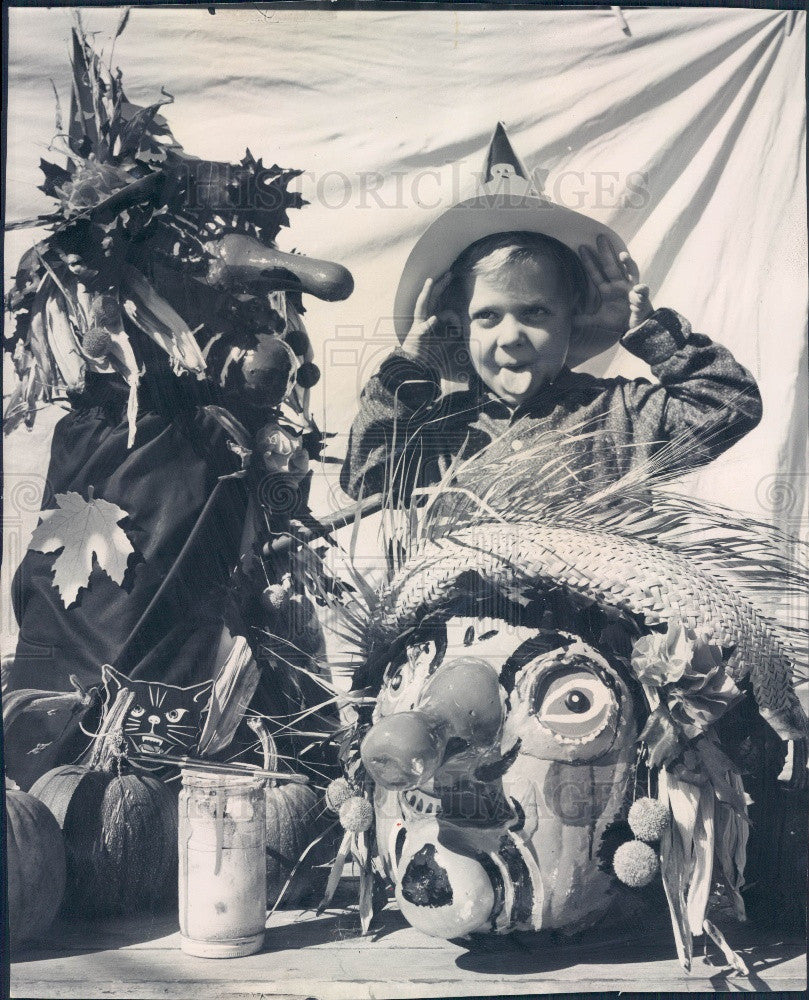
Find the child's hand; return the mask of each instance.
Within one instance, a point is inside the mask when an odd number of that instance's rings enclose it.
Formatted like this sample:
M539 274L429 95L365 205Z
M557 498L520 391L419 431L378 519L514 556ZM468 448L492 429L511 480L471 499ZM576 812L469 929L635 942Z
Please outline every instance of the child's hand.
M602 342L605 348L616 342L627 331L647 319L653 312L648 286L639 284L639 273L637 265L627 251L617 254L610 240L604 236L599 236L597 242L598 256L585 246L579 247L579 254L590 279L598 290L600 298L600 306L595 313L578 315L574 321L576 328L583 333L592 335Z
M436 310L441 296L448 286L452 275L447 271L436 280L431 278L426 281L415 305L413 324L401 346L404 351L442 374L446 373L451 361L450 354L458 353L461 331L460 320L454 312L445 310L438 314Z

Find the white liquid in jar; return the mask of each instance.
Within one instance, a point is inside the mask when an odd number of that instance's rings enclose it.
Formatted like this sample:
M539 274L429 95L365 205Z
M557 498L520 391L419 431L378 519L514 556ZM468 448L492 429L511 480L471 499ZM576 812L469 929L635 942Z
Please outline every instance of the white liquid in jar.
M232 957L249 954L260 949L263 940L266 915L266 864L264 790L262 782L247 778L184 772L180 804L179 844L180 864L179 896L181 946L184 951L206 957Z

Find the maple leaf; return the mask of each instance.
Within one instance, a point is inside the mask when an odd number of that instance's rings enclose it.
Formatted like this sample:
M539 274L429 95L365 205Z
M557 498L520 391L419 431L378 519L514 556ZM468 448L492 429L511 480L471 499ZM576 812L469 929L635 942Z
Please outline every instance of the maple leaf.
M93 496L93 487L89 487L89 500L74 492L54 494L59 508L43 512L42 523L34 530L29 549L47 553L62 550L53 563L54 583L66 608L76 601L79 590L88 585L95 558L99 567L105 571L116 584L122 584L128 559L134 549L123 529L117 523L127 516L127 512L115 504Z

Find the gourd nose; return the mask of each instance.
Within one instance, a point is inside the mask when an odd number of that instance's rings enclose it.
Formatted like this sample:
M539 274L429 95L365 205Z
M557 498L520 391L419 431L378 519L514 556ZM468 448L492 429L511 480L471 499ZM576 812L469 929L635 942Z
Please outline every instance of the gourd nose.
M504 693L499 684L499 675L488 661L475 656L462 656L444 663L428 682L418 705L419 709L436 722L444 725L449 731L449 735L468 744L474 750L491 750L498 741L501 734L504 717Z
M148 715L147 720L152 726L157 726L160 722L160 716L154 715Z
M253 237L243 234L231 233L204 245L214 259L207 279L215 284L229 278L260 282L269 290L292 290L305 292L327 301L338 301L347 298L354 289L353 275L344 267L331 261L319 260L299 254L289 254L264 244Z
M366 736L361 746L361 756L366 769L376 783L387 789L400 791L415 787L433 776L440 765L446 746L447 734L421 711L397 713L382 719L373 726Z
M504 718L503 699L497 674L487 661L473 657L461 657L444 664L426 685L416 710L392 714L376 723L366 736L361 747L363 763L374 781L389 790L402 791L422 784L434 776L444 760L450 740L458 741L463 749L481 752L492 750L499 742Z

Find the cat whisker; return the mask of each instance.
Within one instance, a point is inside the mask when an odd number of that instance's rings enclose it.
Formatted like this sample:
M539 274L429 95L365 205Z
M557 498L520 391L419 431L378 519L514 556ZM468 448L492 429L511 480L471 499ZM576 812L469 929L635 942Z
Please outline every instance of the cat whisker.
M171 743L176 746L184 747L188 747L192 741L188 740L182 740L170 734L166 734L163 738L167 742Z

